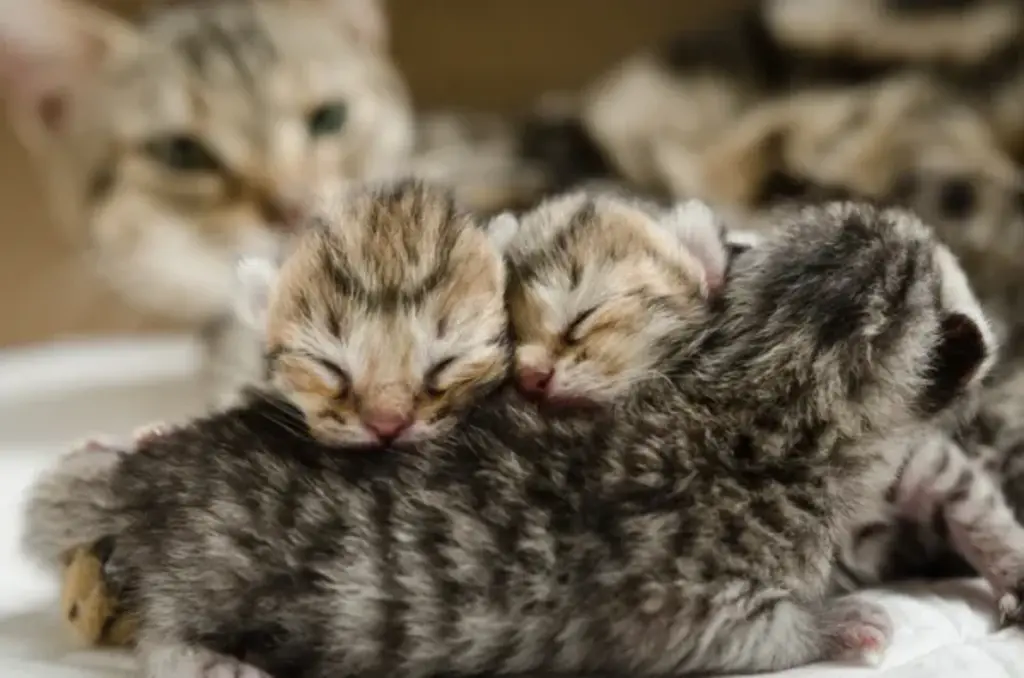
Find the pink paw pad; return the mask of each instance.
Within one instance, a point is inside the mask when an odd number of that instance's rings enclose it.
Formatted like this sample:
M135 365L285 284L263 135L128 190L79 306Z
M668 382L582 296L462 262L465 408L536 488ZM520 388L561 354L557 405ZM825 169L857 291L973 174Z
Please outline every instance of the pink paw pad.
M885 609L873 603L852 598L844 598L834 601L827 614L827 621L830 627L828 634L832 649L831 659L859 659L875 665L880 661L891 643L893 635L893 625L891 617Z

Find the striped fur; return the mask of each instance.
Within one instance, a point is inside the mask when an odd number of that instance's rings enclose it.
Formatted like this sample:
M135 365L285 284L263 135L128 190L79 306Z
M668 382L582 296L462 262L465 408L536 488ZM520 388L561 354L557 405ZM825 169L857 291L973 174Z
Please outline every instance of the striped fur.
M275 675L328 676L361 673L413 676L541 671L607 671L638 675L773 670L856 651L883 649L891 628L880 611L855 599L827 599L830 551L860 501L897 459L881 441L903 430L908 434L960 402L985 371L988 353L975 302L958 286L963 277L921 224L903 213L839 204L795 214L778 235L738 256L718 304L710 304L704 321L677 331L677 363L661 378L638 383L622 404L598 416L542 416L512 391L502 391L472 407L447 438L398 446L386 455L340 454L297 432L301 414L265 397L145 441L104 479L93 478L93 491L120 499L107 512L130 525L118 536L111 560L127 578L140 619L140 654L150 676ZM74 532L78 514L57 517L61 489L49 484L45 496L35 491L29 521L35 534Z

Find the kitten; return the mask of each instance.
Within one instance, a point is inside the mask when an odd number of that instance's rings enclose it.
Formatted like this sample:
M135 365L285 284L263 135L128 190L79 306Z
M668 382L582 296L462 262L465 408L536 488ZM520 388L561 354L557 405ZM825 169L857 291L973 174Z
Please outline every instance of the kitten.
M510 312L517 345L517 378L523 391L550 404L605 404L623 396L631 385L663 370L673 361L664 339L688 323L687 305L720 287L721 278L701 288L705 270L724 271L726 265L712 257L710 266L703 270L683 248L687 244L694 252L725 255L721 242L725 231L714 214L699 202L685 203L660 224L674 226L667 232L677 243L660 240L650 213L634 202L578 194L548 203L526 218L507 250L512 280ZM847 591L897 577L896 566L923 573L923 563L940 560L943 550L967 559L1002 594L1017 585L1004 577L1005 563L1024 562L1024 528L1016 522L997 484L954 441L950 429L935 428L906 445L898 479L861 510L837 554L835 588ZM766 243L766 234L740 232L727 236L731 258ZM891 551L908 552L899 536L909 523L916 527L924 544L913 557L896 559ZM941 525L941 540L928 539L934 526Z
M141 622L139 653L149 676L278 675L328 676L364 672L404 675L598 671L643 675L776 670L854 651L883 650L891 631L889 618L871 603L825 597L831 548L877 470L893 461L880 441L902 430L910 433L959 402L984 374L989 351L976 307L952 258L943 256L926 228L906 213L839 204L801 212L779 237L738 257L718 304L707 305L705 319L678 331L672 381L655 377L635 386L624 405L597 417L544 419L507 389L471 408L448 437L404 445L385 455L344 454L295 433L296 410L283 420L283 403L261 398L143 443L132 455L107 451L74 454L36 484L28 508L27 549L42 561L53 561L68 534L118 534L113 560L131 574ZM75 464L104 473L81 479Z
M413 125L406 88L388 58L385 20L378 0L233 0L180 3L159 8L136 27L79 0L42 0L30 3L0 2L0 79L13 123L36 158L50 190L50 203L67 229L81 240L100 273L133 304L206 328L212 396L219 402L260 372L258 343L227 321L234 292L234 263L239 254L273 254L294 231L308 192L346 180L392 175L411 150Z
M325 209L311 233L301 238L279 271L270 260L250 259L244 262L246 312L265 336L268 383L302 412L311 433L325 444L377 447L439 436L452 426L459 411L504 380L510 357L505 306L505 272L500 251L470 215L458 210L449 192L409 180L351 194L348 198ZM489 225L491 234L503 239L516 222L511 216L498 216Z
M578 191L551 199L523 217L505 252L509 267L509 312L516 343L516 378L523 391L550 405L573 406L608 404L619 398L633 385L654 376L676 348L674 338L681 328L693 325L721 285L726 256L721 239L721 228L706 205L689 202L664 217L648 204L610 194ZM670 228L658 223L659 216Z
M399 443L439 437L451 429L460 411L504 381L511 360L505 309L505 271L499 248L516 226L513 218L499 215L482 228L468 214L458 211L449 192L422 183L400 182L373 190L364 187L339 200L326 200L315 220L319 223L299 237L280 265L273 259L251 257L241 261L238 314L265 342L266 385L303 413L302 428L324 443L374 451ZM106 576L111 537L105 536L90 547L87 541L68 546L64 573L63 609L74 635L87 644L125 644L132 643L131 610L122 604L116 583ZM132 439L111 442L117 449L129 449L162 432L160 426L141 429ZM84 449L101 449L105 441L86 441Z

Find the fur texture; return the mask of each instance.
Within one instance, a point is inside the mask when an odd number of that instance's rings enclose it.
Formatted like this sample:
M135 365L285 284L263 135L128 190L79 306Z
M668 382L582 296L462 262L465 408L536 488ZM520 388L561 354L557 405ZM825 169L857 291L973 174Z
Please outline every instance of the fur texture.
M726 276L727 246L740 251L766 243L764 234L733 234L723 243L724 230L707 207L692 201L660 216L673 242L666 249L650 213L637 203L613 197L588 198L578 194L553 201L529 217L508 252L515 283L510 291L513 327L520 342L517 348L517 374L521 389L547 404L579 407L612 402L638 381L658 375L674 358L664 352L663 338L692 322L690 308L703 309L707 291L716 291ZM962 424L968 432L975 422L965 416L908 441L894 440L892 447L905 446L897 478L858 512L837 553L836 588L849 590L900 576L894 566L908 573L925 573L928 562L966 561L988 579L1011 612L1018 609L1015 575L1024 563L1024 528L1016 522L991 474L954 441L952 434ZM954 295L970 299L971 293L963 276L946 276ZM983 316L973 318L990 347L996 344ZM906 528L915 533L914 548L907 547ZM603 343L610 340L616 352L609 354ZM668 334L656 333L664 322ZM940 247L941 257L952 256Z
M249 275L245 293L251 301L249 315L258 318L265 341L269 383L303 412L313 434L326 443L371 447L438 436L451 427L459 410L505 379L509 363L504 267L500 253L470 215L458 210L448 192L411 181L370 190L360 189L326 210L310 234L300 239L278 272L271 261L263 260L265 274ZM496 218L495 237L506 238L503 229L517 229L514 217Z
M100 273L133 303L205 327L218 385L211 396L229 395L252 377L259 358L253 340L226 321L234 289L234 260L241 254L272 255L303 220L297 218L311 194L345 180L392 175L412 150L413 122L405 88L387 57L387 29L377 0L235 0L181 3L159 9L137 27L76 0L41 0L30 5L7 0L0 4L0 74L13 122L38 162L58 218L82 244Z
M518 232L505 250L510 269L509 308L516 345L516 373L520 388L551 406L607 405L637 383L656 376L675 348L675 335L702 319L712 295L719 293L727 259L720 226L707 207L696 203L681 206L677 211L659 214L651 206L617 196L576 192L549 200L522 218Z
M152 676L208 676L213 667L277 675L324 676L366 671L410 675L548 670L607 670L639 673L773 670L883 644L890 629L877 610L851 599L827 600L830 554L852 511L893 460L881 439L916 430L952 405L983 376L989 348L977 324L978 305L948 280L962 275L919 222L905 213L839 204L799 213L774 239L737 257L719 304L708 304L705 319L678 333L672 377L639 383L625 402L600 417L538 417L533 407L506 390L472 408L450 436L432 442L400 445L385 455L344 454L301 435L297 410L283 422L283 404L262 398L143 443L93 489L119 500L104 523L123 525L112 560L126 573L141 616L141 656ZM80 531L79 514L60 514L61 488L45 482L35 491L29 525L42 534Z

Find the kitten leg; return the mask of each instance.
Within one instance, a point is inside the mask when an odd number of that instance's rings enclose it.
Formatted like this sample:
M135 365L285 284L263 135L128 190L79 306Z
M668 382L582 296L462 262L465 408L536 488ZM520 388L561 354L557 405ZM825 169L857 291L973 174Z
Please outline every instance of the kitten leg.
M148 643L140 646L139 654L144 675L148 678L272 678L268 673L232 657L218 654L199 646L180 644L157 644Z
M846 596L830 600L822 619L825 636L828 642L827 659L861 659L873 665L878 663L891 643L893 635L893 624L890 616L884 608L873 603L850 596Z
M758 672L779 671L822 661L859 659L869 663L876 663L887 649L892 639L893 625L889 615L883 608L851 596L825 599L817 610L787 598L771 603L755 604L756 612L741 625L724 631L714 650L715 660L693 668L703 671L728 672Z
M1024 527L1016 519L1001 490L983 468L968 458L960 447L946 436L931 438L913 450L892 492L896 508L905 514L921 520L939 510L948 528L951 544L992 586L1000 597L999 608L1003 621L1023 621L1024 579Z

